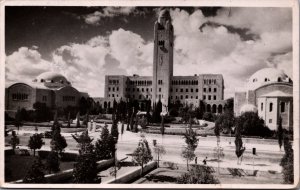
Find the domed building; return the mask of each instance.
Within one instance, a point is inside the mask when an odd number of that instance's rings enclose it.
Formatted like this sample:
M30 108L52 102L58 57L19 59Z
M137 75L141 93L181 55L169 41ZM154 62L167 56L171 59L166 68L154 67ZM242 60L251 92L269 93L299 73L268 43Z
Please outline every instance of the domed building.
M238 116L245 112L250 111L257 112L260 117L264 119L266 125L272 130L277 130L278 123L280 116L282 119L282 124L284 128L288 129L292 128L293 124L293 83L291 79L283 72L274 68L264 68L254 73L249 79L246 85L243 89L236 90L234 100L234 112L236 116Z
M72 87L71 83L62 75L58 73L52 72L46 72L41 74L34 79L29 83L19 82L7 85L5 92L5 110L9 112L15 112L19 108L24 108L27 110L33 110L33 104L37 102L44 103L46 104L46 106L52 109L57 108L63 108L69 106L77 106L79 101L81 97L87 98L88 94L83 92L79 92L76 88Z

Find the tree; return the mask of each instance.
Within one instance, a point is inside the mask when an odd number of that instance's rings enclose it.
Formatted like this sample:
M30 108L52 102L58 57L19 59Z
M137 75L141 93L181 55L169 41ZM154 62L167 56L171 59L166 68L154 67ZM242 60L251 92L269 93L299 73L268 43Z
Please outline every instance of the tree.
M193 149L191 148L193 147L187 146L183 148L181 155L186 161L187 165L187 170L189 170L189 162L193 160L195 157L196 156Z
M162 116L161 123L161 134L164 135L165 131L164 118L164 116Z
M19 132L19 128L22 127L23 123L22 122L21 111L19 107L15 116L15 120L14 124L17 128Z
M76 116L76 127L79 128L80 126L80 112L78 112Z
M220 114L217 118L215 122L215 126L217 126L218 127L220 132L222 132L226 134L231 133L231 129L234 125L235 123L235 119L233 113L232 113L228 111L223 112L225 113Z
M258 113L254 112L245 112L237 118L237 125L239 125L241 129L241 134L249 136L255 136L268 137L273 135L271 130L264 124L264 120L258 116Z
M228 98L226 101L225 105L224 106L225 111L230 113L233 114L234 108L234 98Z
M122 120L121 131L121 135L123 135L124 131L124 122Z
M111 129L111 134L116 140L117 142L119 134L118 129L118 124L116 120L113 120L113 123Z
M71 127L70 120L70 112L68 112L67 121L67 128L70 128Z
M195 165L195 166L191 168L191 170L187 173L184 174L177 179L177 183L180 184L218 184L220 183L218 179L217 179L213 176L210 168L206 166Z
M203 120L210 121L212 122L214 119L214 117L212 113L210 112L205 112L203 115Z
M282 166L282 170L284 181L284 183L289 184L293 184L294 182L294 155L292 146L288 136L286 135L285 134L283 141L284 149L285 153L281 161L280 165Z
M241 164L242 160L242 156L245 150L245 147L243 147L242 135L241 134L242 127L241 125L237 125L235 129L235 140L236 152L235 150L236 155L238 158L237 164Z
M279 117L278 125L277 134L278 138L278 142L280 149L281 150L283 138L283 130L282 123L282 119L283 118Z
M94 147L91 143L87 143L85 147L82 146L81 148L85 148L79 151L80 153L77 159L77 161L74 165L73 176L73 182L76 183L99 183L101 182L101 178L97 176L98 171L97 170L97 163L96 156L94 151Z
M187 146L191 148L192 151L193 149L193 151L197 148L199 140L197 137L197 135L195 131L193 129L189 128L190 129L186 129L186 131L184 135L183 136L184 139Z
M80 149L79 150L79 154L84 154L88 149L90 145L93 140L88 134L88 131L87 130L83 132L82 133L79 137L77 137L74 135L71 136L77 141L75 142L77 142Z
M57 151L51 150L48 155L46 161L46 169L47 169L49 173L56 172L60 171L60 163L59 156Z
M95 153L97 160L100 160L109 159L113 158L115 149L115 144L113 136L110 133L109 135L109 131L107 127L108 126L104 126L101 132L100 139L97 140L95 144Z
M195 158L195 154L194 152L198 145L199 140L195 131L190 127L189 129L186 129L186 131L184 135L183 134L184 141L185 139L186 146L182 151L181 157L182 156L187 162L187 170L189 170L189 166L188 165L189 161L190 161Z
M149 146L148 142L144 136L140 141L139 140L138 147L134 150L133 157L133 161L139 165L141 166L141 174L143 174L143 170L144 164L146 164L153 159L151 152L151 150Z
M55 125L55 121L52 127L52 138L50 142L50 146L53 151L57 151L58 153L62 153L65 148L67 147L67 143L65 137L64 139L64 135L63 137L60 132L61 132L61 124L58 123L58 121Z
M44 175L45 175L43 171L44 167L40 159L36 159L38 160L35 160L31 168L27 173L23 180L24 183L45 183L46 181L44 177Z
M34 111L35 109L34 114L34 120L40 122L44 121L48 121L52 119L53 115L50 108L48 107L47 107L46 103L36 102L33 105Z
M19 138L16 134L14 130L12 133L12 137L9 142L9 143L12 147L14 153L15 151L16 146L19 144Z
M216 120L215 125L214 132L217 139L217 145L216 149L218 164L218 172L219 174L219 170L220 156L220 152L221 154L220 149L221 151L220 144L220 124L221 126L220 122L217 122Z
M28 143L28 147L32 150L34 151L34 155L35 157L35 153L36 149L40 149L44 143L42 139L42 136L39 134L33 134L32 137L31 135Z
M157 160L158 166L159 168L159 164L160 158L161 158L163 157L161 156L166 154L166 150L165 150L164 146L160 145L155 145L154 148L154 152L157 156Z

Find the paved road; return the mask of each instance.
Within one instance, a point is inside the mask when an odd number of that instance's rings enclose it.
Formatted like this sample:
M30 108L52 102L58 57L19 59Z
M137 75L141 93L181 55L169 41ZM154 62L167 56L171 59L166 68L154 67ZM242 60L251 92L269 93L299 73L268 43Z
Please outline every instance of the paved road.
M279 164L284 152L280 151L276 140L248 139L243 139L246 150L243 157L243 161L241 165L237 165L237 159L235 155L235 151L234 138L225 137L227 138L221 138L221 146L225 155L221 162L219 164L222 168L227 166L248 169L252 169L264 171L272 170L280 172L281 168ZM158 144L162 144L165 148L167 153L162 158L163 162L167 161L181 164L185 164L187 162L181 158L181 152L185 143L182 136L172 135L144 134L151 147L153 147L153 140L156 139ZM216 137L200 137L198 146L195 153L198 158L198 163L201 163L204 158L208 156L208 165L215 166L219 165L215 160L213 149L216 147ZM125 158L127 154L132 153L137 146L138 142L141 138L141 133L133 133L128 131L124 131L124 134L119 136L117 155L119 159ZM68 146L66 151L78 152L77 144L73 138L72 138L70 133L63 133L67 140ZM29 136L35 131L25 131L19 130L21 145L25 146L28 144ZM100 132L91 132L90 134L95 140L100 136ZM46 144L43 148L49 150L50 140L45 138ZM252 156L252 148L256 147L257 156ZM6 142L8 142L9 138L6 138ZM254 168L253 165L253 160L254 162Z

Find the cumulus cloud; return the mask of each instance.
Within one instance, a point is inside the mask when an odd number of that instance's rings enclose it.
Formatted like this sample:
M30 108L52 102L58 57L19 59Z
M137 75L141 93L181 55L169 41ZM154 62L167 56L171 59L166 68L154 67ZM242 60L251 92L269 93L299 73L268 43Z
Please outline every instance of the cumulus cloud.
M251 76L255 71L265 67L276 67L284 70L287 74L291 75L292 61L291 57L292 51L292 13L290 8L223 8L218 11L216 16L212 17L205 17L199 9L190 14L183 10L177 9L170 10L173 21L175 37L174 74L179 75L185 75L211 73L216 73L223 74L225 82L225 97L233 96L236 87L243 86L247 78Z
M73 84L76 88L89 93L93 96L104 96L104 76L108 74L118 74L131 75L135 73L143 75L151 75L152 64L152 46L150 42L145 42L142 37L130 31L126 31L122 29L113 31L107 36L97 36L82 44L73 44L62 46L53 52L53 61L56 67L55 67L58 72L62 72Z
M41 54L38 52L37 47L30 48L26 47L20 47L19 49L10 55L9 54L6 58L5 68L6 72L5 74L6 78L6 82L11 82L20 81L29 82L35 77L39 74L43 72L48 71L52 69L52 64L49 62L41 58Z
M178 9L172 9L171 14L175 37L174 50L174 75L187 75L211 73L216 74L223 74L225 85L225 98L232 96L236 87L242 87L248 78L259 69L267 67L275 67L284 71L292 78L292 28L291 9L287 8L230 8L223 8L218 11L216 16L206 18L199 9L191 13ZM145 75L152 75L153 51L153 42L144 40L141 35L120 28L106 35L94 37L84 43L73 43L62 46L53 51L51 63L42 59L36 47L29 48L23 47L6 58L6 80L15 80L22 76L26 79L51 69L64 74L79 90L88 92L92 96L104 96L104 75L109 74L117 74L130 75L134 74ZM117 15L128 15L134 12L134 8L123 7L117 8L110 7L86 16L85 20L91 24L98 24L103 17L113 17Z
M95 13L88 14L83 16L84 19L87 24L96 25L98 25L102 18L119 16L122 15L129 15L129 14L134 12L135 8L136 7L106 7L101 10L93 12Z

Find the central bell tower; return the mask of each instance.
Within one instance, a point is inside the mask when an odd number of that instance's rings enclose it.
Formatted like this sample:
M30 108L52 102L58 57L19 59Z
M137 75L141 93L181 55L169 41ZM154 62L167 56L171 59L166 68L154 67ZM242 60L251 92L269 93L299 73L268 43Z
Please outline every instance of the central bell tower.
M171 80L173 75L173 56L174 36L173 25L172 27L170 14L168 10L161 10L158 19L155 23L154 28L154 49L153 72L153 87L152 102L155 103L160 100L163 105L163 111L166 111L166 106L168 106L169 93L170 93Z

